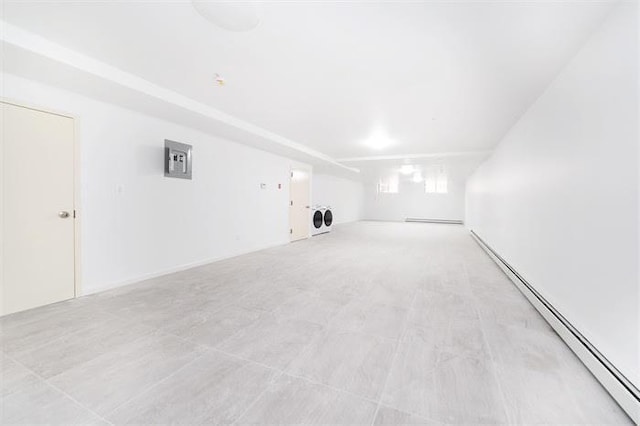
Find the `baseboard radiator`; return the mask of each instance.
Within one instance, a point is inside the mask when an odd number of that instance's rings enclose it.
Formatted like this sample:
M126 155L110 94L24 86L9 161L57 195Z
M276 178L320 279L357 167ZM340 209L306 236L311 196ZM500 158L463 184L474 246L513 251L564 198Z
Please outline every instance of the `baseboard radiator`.
M640 390L632 383L592 344L549 302L509 264L471 229L471 234L478 243L489 255L513 282L578 357L631 418L636 424L640 424Z
M418 218L405 218L405 222L424 223L431 223L452 224L463 224L463 220L456 220L440 219Z

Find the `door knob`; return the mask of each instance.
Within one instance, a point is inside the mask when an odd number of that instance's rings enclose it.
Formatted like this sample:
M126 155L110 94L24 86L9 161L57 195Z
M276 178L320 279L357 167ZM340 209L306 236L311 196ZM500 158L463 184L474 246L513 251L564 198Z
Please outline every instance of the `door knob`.
M59 217L62 218L68 218L70 215L68 211L60 211L58 214Z

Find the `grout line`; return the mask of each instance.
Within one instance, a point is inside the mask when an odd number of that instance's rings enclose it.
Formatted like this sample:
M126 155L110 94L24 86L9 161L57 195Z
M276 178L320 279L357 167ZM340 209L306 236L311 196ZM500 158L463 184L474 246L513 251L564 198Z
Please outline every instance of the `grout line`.
M246 358L215 348L212 349L212 350L236 359L258 365L268 369L276 371L286 376L304 381L330 389L337 392L355 397L375 404L378 401L367 397L326 384L305 376L302 376L291 373L279 368L270 366L250 359Z
M389 369L382 388L380 394L380 396L377 402L377 405L371 424L373 426L376 418L379 412L380 407L382 403L382 399L384 396L395 364L397 359L400 347L407 330L411 314L414 308L415 302L418 296L419 290L415 290L402 330L398 339L396 343L396 347L390 364Z
M10 356L5 353L4 355L9 359L20 366L27 370L31 373L47 386L59 392L69 399L81 408L86 410L101 420L109 424L110 425L114 424L108 420L104 417L85 405L63 390L49 382L49 381L41 376L36 372L26 366L11 356Z
M279 373L284 373L284 371L278 368L246 358L221 350L217 348L209 348L209 351L213 351L238 360L251 363L267 369L275 371Z
M249 291L248 293L244 294L239 298L222 305L216 309L210 311L206 311L208 315L213 315L226 309L235 307L239 309L256 312L259 315L253 320L219 342L218 342L216 346L220 345L234 336L244 329L252 325L266 315L272 315L273 310L269 311L257 308L243 306L238 304L240 301L251 294ZM184 341L206 347L207 348L214 348L213 346L205 345L200 343L183 337L166 329L166 326L154 327L159 331L179 338ZM206 317L205 322L211 319Z
M311 384L329 389L335 392L346 395L375 404L377 404L377 401L367 397L317 381L308 377L293 374L281 369L274 367L246 358L234 354L215 348L211 348L211 350L233 358L269 369L277 372L281 375L279 377L285 376L304 381ZM231 424L236 424L257 402L265 393L275 385L275 382L268 385L266 389L262 391L244 412L238 416L236 420Z
M126 401L120 404L108 412L107 415L111 415L127 403L142 396L154 388L206 354L206 351L218 352L227 356L266 368L277 372L282 376L287 376L329 389L335 392L347 395L375 404L380 404L376 409L376 414L380 406L385 406L418 417L428 420L421 415L397 409L370 398L322 383L305 376L301 376L286 372L285 370L274 367L227 352L220 349L199 343L159 328L155 328L144 335L135 340L139 339L151 334L158 333L171 336L188 343L204 348L205 352L182 366L172 373L155 383L148 386ZM324 325L323 335L331 331L346 331L355 332L372 337L395 342L397 352L400 341L408 324L409 316L411 312L411 308L417 296L417 291L413 297L411 305L407 311L407 315L403 329L397 338L391 338L347 329L337 328L330 329ZM42 378L34 372L34 375L51 387L59 391L84 408L96 415L107 423L113 424L63 391ZM234 422L235 423L275 384L271 383L266 389L262 391L250 405ZM301 353L312 344L314 339L313 339L299 351ZM8 356L8 358L15 361L12 357ZM288 364L292 364L293 360Z
M132 397L128 400L118 405L107 413L107 416L111 415L117 412L120 408L126 404L147 394L153 389L177 374L206 355L206 351L201 354L197 356L192 360L186 363L165 377L154 383L150 385Z
M296 375L275 367L272 367L253 360L238 356L218 349L213 349L216 351L233 358L261 366L265 368L279 372L283 376L287 376L296 379L305 381L314 385L317 385L331 390L337 392L357 398L372 403L376 405L377 401L373 399L342 389L338 388L332 386L305 376Z
M378 402L373 399L342 389L324 383L305 376L296 375L291 373L283 372L283 374L292 378L305 381L314 385L318 385L339 393L347 395L375 404Z
M437 424L441 424L443 423L429 418L428 418L421 414L403 409L400 409L388 404L380 403L380 407L382 407L390 409L404 413L420 419L430 423Z
M158 381L146 387L126 401L122 402L106 414L110 415L114 413L124 405L146 394L154 388L178 373L207 354L207 352L217 352L239 360L247 362L275 371L281 375L285 373L282 370L257 362L234 355L218 349L217 348L197 343L174 334L160 330L155 330L151 333L159 333L176 338L186 343L194 345L203 349L203 353L193 359ZM269 384L250 405L251 406L274 384ZM244 415L247 410L251 407L249 407L240 415ZM108 423L113 424L105 419ZM235 424L234 420L231 424Z
M93 319L89 319L86 326L83 326L75 330L65 332L52 340L37 344L25 350L25 349L17 351L10 351L16 353L32 352L45 347L49 345L53 344L67 337L75 335L88 330L95 325L101 322L92 322ZM113 319L122 319L116 315L104 310L98 308L98 311L102 313L107 315ZM39 320L25 323L28 324L34 322L43 321L48 318L44 318ZM9 351L5 350L3 346L2 353L9 353ZM79 321L72 321L73 323L77 323ZM0 326L0 330L4 327Z
M265 387L247 407L243 412L238 415L235 420L230 423L230 426L233 426L245 416L262 397L264 395L275 385L277 378L281 377L282 373L280 373L280 376L272 378L272 382Z

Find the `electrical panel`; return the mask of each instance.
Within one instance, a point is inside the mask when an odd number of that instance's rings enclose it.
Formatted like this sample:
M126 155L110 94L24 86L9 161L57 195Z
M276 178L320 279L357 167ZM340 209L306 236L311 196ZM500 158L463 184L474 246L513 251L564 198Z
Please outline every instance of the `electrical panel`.
M165 171L164 175L167 177L173 177L185 179L192 179L192 145L185 144L169 140L165 140Z

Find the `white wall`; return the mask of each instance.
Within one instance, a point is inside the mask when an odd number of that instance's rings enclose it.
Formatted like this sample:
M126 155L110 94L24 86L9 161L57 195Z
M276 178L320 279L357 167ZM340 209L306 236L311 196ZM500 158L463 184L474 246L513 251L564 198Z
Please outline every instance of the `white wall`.
M367 220L402 221L409 217L413 218L455 220L464 220L464 179L456 175L450 175L448 181L448 194L425 194L424 182L416 183L411 180L411 176L400 180L398 193L392 194L385 193L377 194L377 182L368 182L365 187L363 219Z
M288 242L288 228L289 170L292 164L288 159L224 140L175 124L43 85L11 75L4 74L3 97L73 114L77 117L77 141L81 147L81 260L83 289L85 294L194 264L201 263ZM193 145L193 181L163 177L163 146L165 138ZM267 183L266 189L260 189L260 183ZM276 189L279 182L283 189Z
M499 144L494 153L467 182L466 223L533 285L547 299L621 371L638 386L639 302L638 257L638 67L636 5L629 3L622 3Z
M331 206L335 224L357 221L362 219L363 207L363 185L361 182L333 176L321 174L313 174L312 181L312 205L322 205Z

